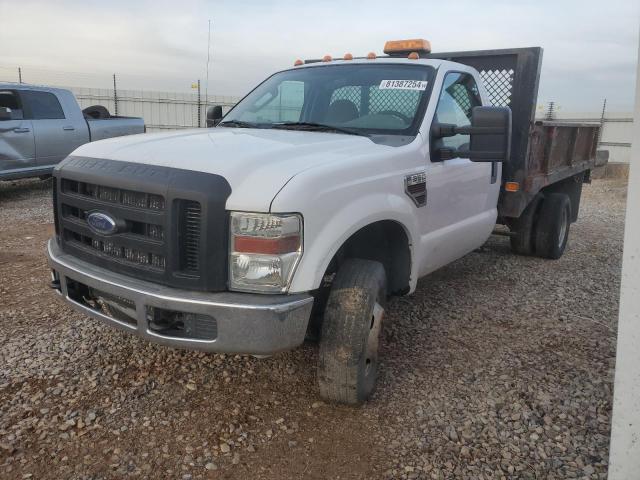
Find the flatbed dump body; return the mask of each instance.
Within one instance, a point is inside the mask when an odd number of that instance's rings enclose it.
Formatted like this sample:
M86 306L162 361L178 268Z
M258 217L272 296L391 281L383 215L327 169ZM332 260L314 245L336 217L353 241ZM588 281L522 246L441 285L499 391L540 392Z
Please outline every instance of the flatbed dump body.
M533 125L529 138L529 150L527 156L527 174L524 187L525 191L535 192L551 184L595 167L596 150L600 125L593 123L584 123L580 124L549 121L538 121Z
M429 54L424 58L444 59L467 65L478 70L493 106L510 107L512 114L512 138L510 160L503 164L502 186L498 210L501 218L517 218L543 188L573 177L581 184L583 180L588 180L588 172L596 166L596 154L600 125L587 123L572 123L535 120L538 90L542 58L542 47ZM505 183L517 184L517 191L505 191Z

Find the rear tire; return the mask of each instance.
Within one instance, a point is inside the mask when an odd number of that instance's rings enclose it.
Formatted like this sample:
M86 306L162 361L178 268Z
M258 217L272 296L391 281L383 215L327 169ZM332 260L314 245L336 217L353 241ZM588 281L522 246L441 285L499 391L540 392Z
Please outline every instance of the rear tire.
M386 296L386 277L384 268L380 262L358 259L348 259L342 264L335 277L327 303L322 326L319 351L318 380L321 398L331 401L349 404L358 404L364 402L374 390L377 378L378 356L378 344Z
M85 118L100 119L107 119L112 118L107 108L101 105L94 105L84 109L82 111Z
M543 197L539 195L533 199L525 209L519 218L515 219L510 229L514 231L515 235L510 237L510 244L513 252L520 255L534 255L534 227L536 219L536 214L538 211Z
M571 221L571 203L569 198L566 194L558 193L546 194L540 209L538 219L535 226L535 252L537 256L550 259L557 259L561 257L566 247Z

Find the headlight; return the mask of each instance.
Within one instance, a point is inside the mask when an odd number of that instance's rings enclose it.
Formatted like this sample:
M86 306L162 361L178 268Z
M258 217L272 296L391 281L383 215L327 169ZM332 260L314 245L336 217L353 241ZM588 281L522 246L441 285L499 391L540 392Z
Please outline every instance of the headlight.
M231 290L283 293L288 290L296 267L302 255L303 242L302 235L302 217L297 214L279 215L255 213L232 212L230 218L230 231L229 286Z

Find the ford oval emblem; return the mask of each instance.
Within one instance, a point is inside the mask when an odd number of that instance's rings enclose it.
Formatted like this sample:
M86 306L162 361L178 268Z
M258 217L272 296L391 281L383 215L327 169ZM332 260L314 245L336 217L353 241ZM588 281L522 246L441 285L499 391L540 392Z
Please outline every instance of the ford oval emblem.
M88 215L86 219L87 223L91 229L100 234L105 235L110 235L116 233L117 229L117 225L115 220L107 214L100 212L93 212Z

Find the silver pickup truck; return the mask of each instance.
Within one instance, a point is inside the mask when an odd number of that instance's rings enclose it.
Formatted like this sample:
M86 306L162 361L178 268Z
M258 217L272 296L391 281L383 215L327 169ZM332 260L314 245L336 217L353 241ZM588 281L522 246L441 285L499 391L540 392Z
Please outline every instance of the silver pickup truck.
M99 106L88 107L82 111L74 96L69 90L57 88L10 83L0 83L0 180L7 180L38 176L49 175L57 163L65 158L80 145L93 141L114 137L141 133L145 132L144 119L135 117L121 117L111 116L105 107Z

